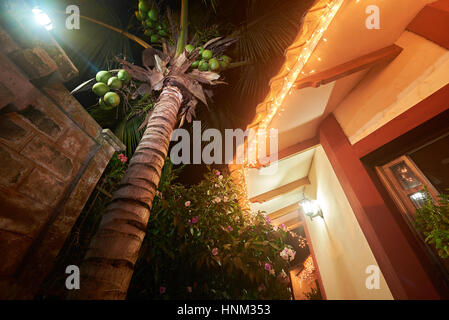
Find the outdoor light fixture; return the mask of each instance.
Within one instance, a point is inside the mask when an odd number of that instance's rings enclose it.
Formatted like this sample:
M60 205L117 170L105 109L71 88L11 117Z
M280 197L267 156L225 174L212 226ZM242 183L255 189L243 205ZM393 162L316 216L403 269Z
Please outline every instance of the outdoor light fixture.
M32 9L32 11L38 24L39 24L45 27L46 30L49 31L53 29L53 27L54 27L52 22L48 15L41 9L37 7L36 7Z
M319 206L318 201L314 200L305 199L303 200L299 203L300 205L303 209L305 214L313 221L313 218L318 217L318 216L324 219L322 211L320 207Z
M410 195L409 197L412 202L417 209L420 208L421 208L425 205L427 198L427 197L426 193L422 191L418 191Z

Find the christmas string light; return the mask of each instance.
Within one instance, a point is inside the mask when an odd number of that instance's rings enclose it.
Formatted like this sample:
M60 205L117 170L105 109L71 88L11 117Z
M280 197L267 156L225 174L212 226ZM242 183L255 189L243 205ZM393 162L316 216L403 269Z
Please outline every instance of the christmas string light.
M259 128L266 129L271 122L274 116L278 113L278 109L283 102L286 96L292 88L298 76L302 71L319 42L322 38L324 33L327 29L343 3L345 0L335 0L327 4L328 10L322 17L320 24L312 34L309 40L306 41L306 44L303 48L301 53L298 57L295 65L284 79L284 83L280 92L271 104L268 112L266 116L259 125Z
M345 0L333 0L327 4L327 12L320 18L320 23L311 36L305 43L301 51L293 68L287 67L288 75L283 79L284 81L281 91L276 97L271 99L267 103L267 113L264 119L261 120L258 127L259 130L266 130L275 115L281 116L281 113L284 109L279 110L287 95L290 94L295 87L296 80L300 74L306 75L304 68L321 39L325 42L328 42L328 38L323 38L324 33L328 28L333 19ZM247 183L249 176L247 169L250 167L257 167L257 160L254 160L255 158L250 157L250 159L246 159L241 178L243 193L243 201L249 204L249 200L247 187ZM254 148L253 143L249 142L249 154L256 152L258 148ZM311 73L316 72L313 69ZM318 61L322 61L320 57Z
M299 276L300 279L303 280L313 281L315 278L315 270L316 270L311 256L309 256L305 261L303 265L304 267Z

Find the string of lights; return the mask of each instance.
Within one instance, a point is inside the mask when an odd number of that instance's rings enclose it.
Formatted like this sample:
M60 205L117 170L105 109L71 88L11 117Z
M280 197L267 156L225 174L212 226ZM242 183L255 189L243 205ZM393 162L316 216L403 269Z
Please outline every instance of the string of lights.
M260 122L259 127L261 129L266 129L269 125L281 106L286 96L292 89L297 78L309 60L313 52L322 38L344 1L345 0L335 0L327 4L327 11L321 18L320 23L309 39L306 42L294 66L289 73L284 79L284 83L280 92L268 107L268 111L264 119Z

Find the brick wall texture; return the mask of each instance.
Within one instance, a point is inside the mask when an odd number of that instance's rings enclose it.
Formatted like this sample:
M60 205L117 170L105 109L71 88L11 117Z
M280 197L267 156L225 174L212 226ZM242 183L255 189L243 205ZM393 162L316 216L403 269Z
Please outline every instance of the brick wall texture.
M0 75L0 299L31 299L52 267L58 253L89 196L114 152L123 147L110 144L99 126L61 83L77 75L76 69L62 50L44 29L28 34L21 21L14 18L3 18L0 22L0 64L2 68Z

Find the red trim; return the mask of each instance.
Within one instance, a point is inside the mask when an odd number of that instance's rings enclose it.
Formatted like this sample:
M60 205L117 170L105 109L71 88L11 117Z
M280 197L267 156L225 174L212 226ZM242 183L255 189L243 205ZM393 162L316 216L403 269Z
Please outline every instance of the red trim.
M327 300L327 298L324 287L319 269L319 265L318 265L313 247L310 235L308 230L307 225L304 214L301 211L300 215L301 219L303 222L304 229L306 236L307 242L313 261L315 267L317 271L318 281L318 282L323 300Z
M414 248L402 231L393 214L384 201L356 153L333 114L331 114L323 121L319 130L320 141L330 161L365 236L388 284L390 291L395 299L438 299L441 298L416 254Z
M424 37L436 43L445 48L449 49L449 0L440 0L433 3L426 5L418 14L409 25L406 29Z
M447 85L416 105L395 118L363 139L353 145L355 151L360 159L375 150L413 129L443 112L449 109L449 83Z

